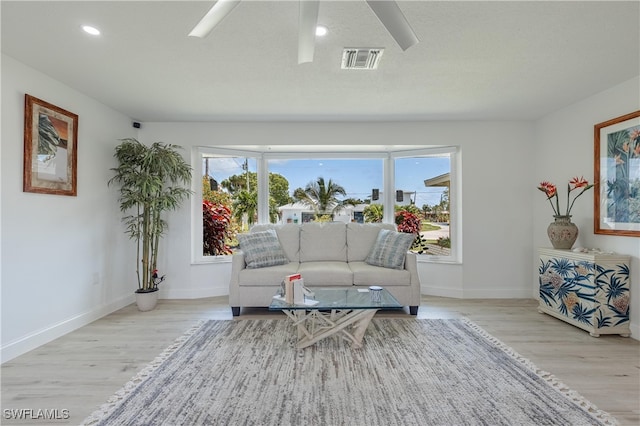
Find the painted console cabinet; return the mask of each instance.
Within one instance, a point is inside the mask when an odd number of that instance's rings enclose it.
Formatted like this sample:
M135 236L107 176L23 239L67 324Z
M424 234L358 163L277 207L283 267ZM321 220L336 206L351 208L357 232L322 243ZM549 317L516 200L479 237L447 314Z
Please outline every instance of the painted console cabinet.
M629 314L630 296L630 256L604 253L597 251L578 252L546 248L539 250L539 312L548 314L589 332L591 336L597 337L602 334L619 334L624 337L630 337L630 318Z

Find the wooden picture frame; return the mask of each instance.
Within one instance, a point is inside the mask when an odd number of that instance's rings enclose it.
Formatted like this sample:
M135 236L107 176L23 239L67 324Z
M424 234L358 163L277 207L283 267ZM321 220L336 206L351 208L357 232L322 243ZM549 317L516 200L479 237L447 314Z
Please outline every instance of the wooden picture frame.
M23 192L30 192L73 196L77 196L77 147L78 115L65 110L47 102L29 95L25 93L23 180Z
M594 233L624 236L640 236L640 110L594 125Z

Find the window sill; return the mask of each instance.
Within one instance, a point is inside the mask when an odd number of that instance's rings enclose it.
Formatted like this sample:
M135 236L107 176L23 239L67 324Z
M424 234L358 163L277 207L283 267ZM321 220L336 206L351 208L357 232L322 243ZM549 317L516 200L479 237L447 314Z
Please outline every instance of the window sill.
M204 265L219 264L230 263L232 262L231 255L224 255L220 256L212 256L202 257L198 259L192 260L191 265Z
M417 255L417 263L430 263L441 264L460 265L463 263L456 259L440 257L436 256L424 255Z

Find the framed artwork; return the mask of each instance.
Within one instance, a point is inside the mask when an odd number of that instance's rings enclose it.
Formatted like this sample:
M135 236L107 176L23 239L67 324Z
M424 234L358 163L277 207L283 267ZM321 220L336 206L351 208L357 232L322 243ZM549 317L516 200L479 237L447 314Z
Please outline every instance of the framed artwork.
M594 187L595 191L594 204L594 233L627 236L640 236L640 111L636 111L629 114L594 125Z
M25 99L25 108L23 182L23 192L30 192L73 196L77 196L77 145L78 115L65 110L47 102L26 94Z

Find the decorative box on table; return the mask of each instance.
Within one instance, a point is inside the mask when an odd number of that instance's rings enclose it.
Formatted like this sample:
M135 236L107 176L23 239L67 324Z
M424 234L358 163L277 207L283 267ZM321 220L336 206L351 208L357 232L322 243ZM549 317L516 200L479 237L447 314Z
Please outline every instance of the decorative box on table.
M619 334L624 337L630 337L629 323L630 285L630 256L607 253L596 250L588 250L578 251L541 248L539 252L539 312L548 314L590 332L591 336L597 337L601 334Z

